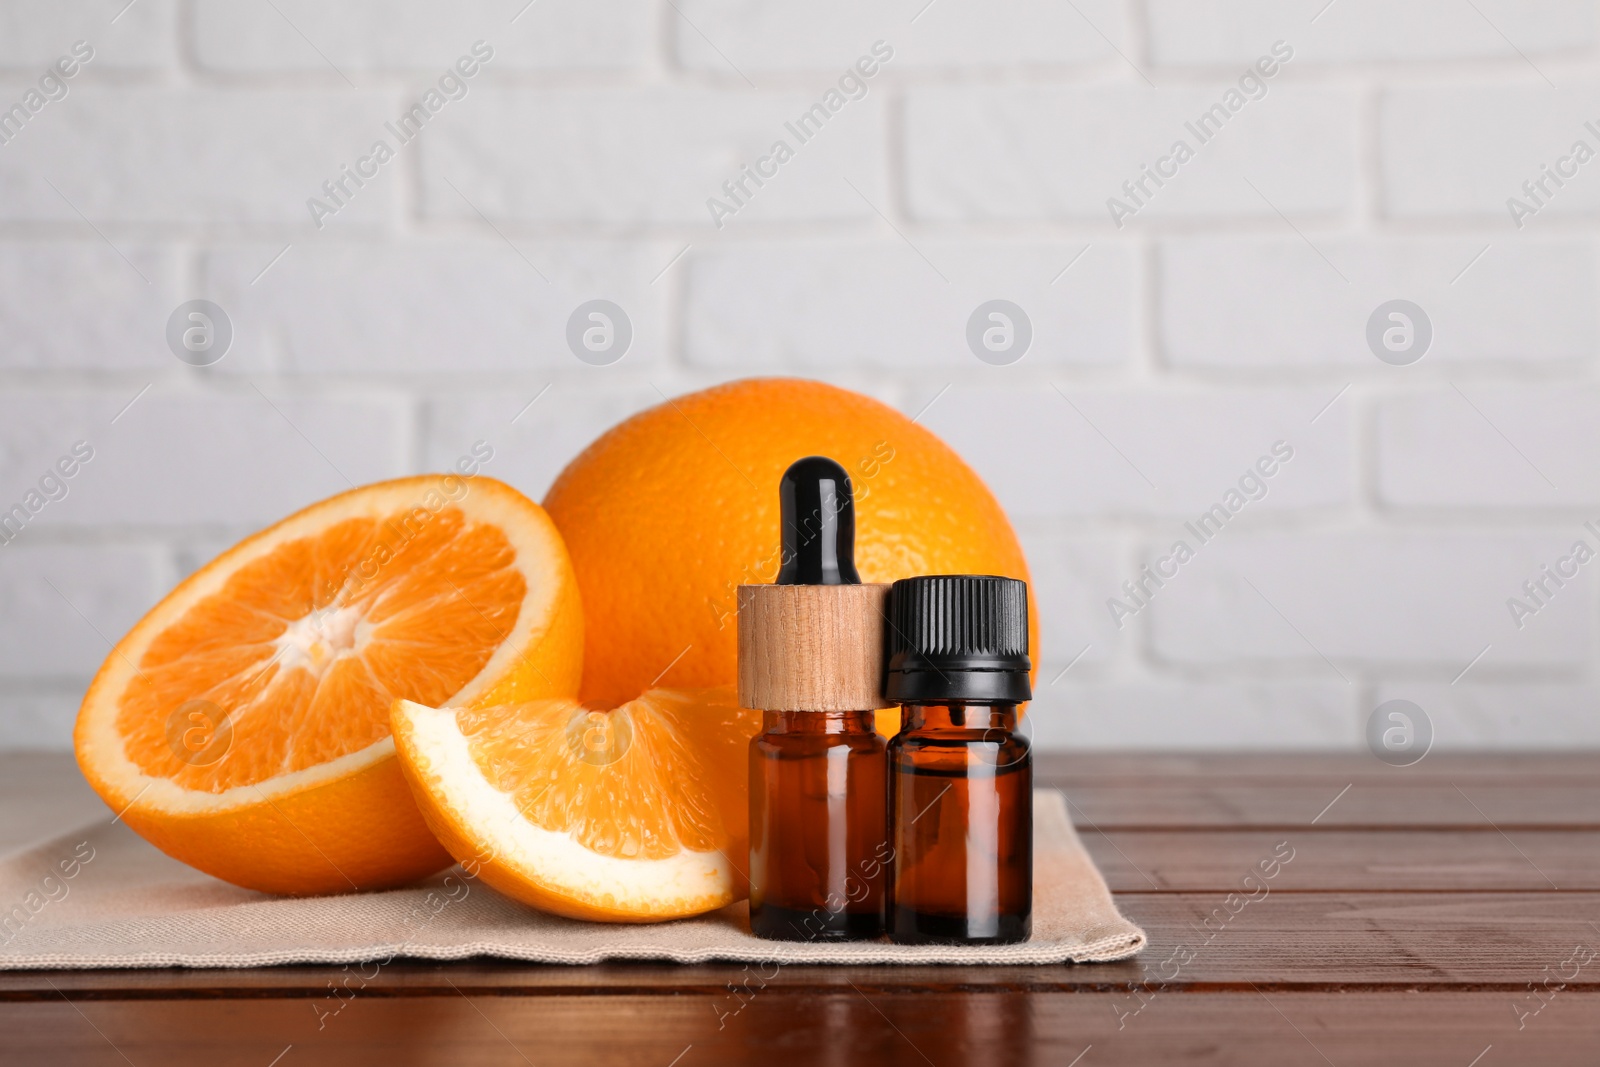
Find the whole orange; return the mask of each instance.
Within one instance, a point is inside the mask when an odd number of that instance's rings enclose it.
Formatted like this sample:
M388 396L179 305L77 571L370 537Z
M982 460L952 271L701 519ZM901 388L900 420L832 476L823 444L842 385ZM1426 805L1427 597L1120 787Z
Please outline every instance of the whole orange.
M874 399L823 383L793 379L751 379L685 395L632 417L603 434L564 469L543 501L568 547L581 591L586 631L581 699L605 705L621 704L657 684L681 688L732 685L736 678L736 587L773 581L781 557L778 480L791 462L807 455L830 455L850 472L855 494L857 567L863 582L885 582L926 573L987 573L1028 580L1027 565L1014 531L992 493L959 456L930 432ZM1037 614L1030 595L1030 645L1038 663ZM880 727L896 719L880 712Z

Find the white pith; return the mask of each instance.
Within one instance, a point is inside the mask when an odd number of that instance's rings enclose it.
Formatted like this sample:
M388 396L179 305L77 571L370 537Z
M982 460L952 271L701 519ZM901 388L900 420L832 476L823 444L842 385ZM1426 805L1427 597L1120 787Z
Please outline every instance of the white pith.
M472 840L476 855L483 863L499 865L552 892L597 907L637 913L657 912L672 905L729 899L734 873L724 853L683 850L663 859L630 859L603 855L588 849L570 834L551 831L529 823L518 810L513 796L495 788L484 778L451 709L434 709L403 701L397 707L397 729L408 736L411 770L428 783L433 799Z
M341 520L364 517L382 520L401 508L417 506L425 494L440 487L443 480L435 475L376 486L318 504L249 539L181 584L128 634L120 651L107 660L83 701L77 735L80 760L91 765L118 795L106 801L174 814L214 814L295 793L349 776L394 755L394 741L389 737L330 761L217 793L187 789L166 778L147 775L126 754L114 724L121 696L152 641L199 601L219 591L237 570L268 554L286 542L316 534ZM496 524L515 549L527 587L514 627L478 674L450 699L466 704L506 675L549 623L558 590L542 577L549 559L564 552L552 525L540 512L530 515L529 502L502 484L481 478L468 482L466 494L448 502L472 519ZM334 608L316 612L292 623L276 640L274 652L286 666L300 665L319 677L340 658L361 653L369 628L358 608Z
M320 679L337 658L344 656L359 656L364 649L371 631L362 608L353 606L329 606L312 612L290 624L274 643L274 659L283 673L300 667Z

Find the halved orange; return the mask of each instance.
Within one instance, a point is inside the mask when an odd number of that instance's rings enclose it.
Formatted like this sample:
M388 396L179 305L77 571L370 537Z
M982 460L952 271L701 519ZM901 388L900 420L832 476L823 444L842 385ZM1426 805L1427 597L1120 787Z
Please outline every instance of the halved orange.
M647 923L711 911L746 896L748 843L746 793L749 740L760 727L760 713L739 708L732 688L693 691L653 689L611 710L560 699L468 708L431 708L399 701L393 709L393 734L400 758L430 828L467 870L507 895L541 909L574 918Z
M388 712L397 699L439 704L479 701L494 704L575 695L581 675L582 611L570 562L560 536L542 509L515 490L490 478L428 475L361 487L314 505L245 540L181 583L116 645L87 691L74 733L78 762L91 785L130 826L165 852L208 873L245 887L276 893L342 892L403 884L449 865L450 857L429 833L396 762Z

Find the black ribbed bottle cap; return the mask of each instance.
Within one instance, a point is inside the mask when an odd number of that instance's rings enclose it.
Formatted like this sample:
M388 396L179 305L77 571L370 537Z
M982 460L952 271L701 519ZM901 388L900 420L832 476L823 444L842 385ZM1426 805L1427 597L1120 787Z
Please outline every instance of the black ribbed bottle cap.
M982 575L933 575L899 580L891 587L887 646L890 654L885 697L896 703L937 703L945 701L1020 703L1031 699L1026 583L1015 579Z

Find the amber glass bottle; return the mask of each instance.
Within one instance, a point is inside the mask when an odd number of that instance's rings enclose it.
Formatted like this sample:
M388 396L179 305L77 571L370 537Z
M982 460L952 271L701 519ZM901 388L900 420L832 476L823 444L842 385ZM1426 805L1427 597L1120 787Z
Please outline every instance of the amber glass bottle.
M1003 578L965 575L922 577L896 582L892 594L888 697L902 703L902 729L888 746L891 846L888 930L897 943L1000 944L1027 940L1031 931L1032 873L1032 776L1029 743L1017 733L1017 705L1030 698L1025 582Z
M836 712L765 711L765 728L750 747L751 927L758 936L782 940L825 940L873 938L883 933L886 838L885 742L875 731L873 711Z
M883 695L883 623L888 588L861 584L853 564L853 505L848 477L840 465L824 457L810 457L793 463L780 482L783 556L776 584L739 587L739 689L741 705L764 711L764 729L749 746L750 924L755 935L774 940L825 941L880 937L883 931L887 855L885 742L875 733L873 709L886 705Z

